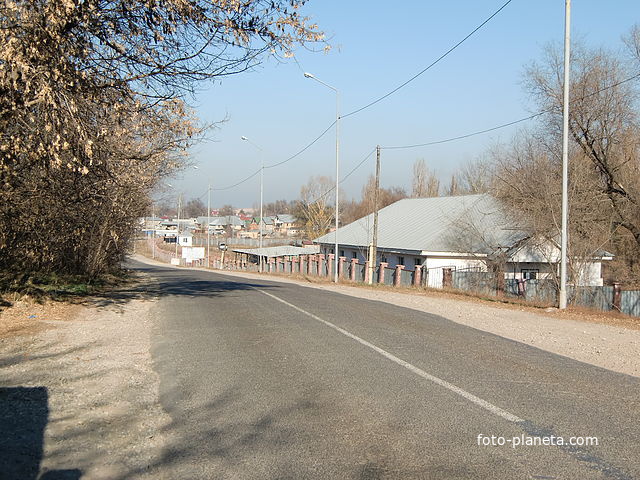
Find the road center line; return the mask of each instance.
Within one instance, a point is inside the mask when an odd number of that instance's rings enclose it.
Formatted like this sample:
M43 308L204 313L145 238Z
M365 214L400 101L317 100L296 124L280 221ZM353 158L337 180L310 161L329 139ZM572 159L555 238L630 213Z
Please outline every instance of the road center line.
M375 345L351 333L346 330L307 311L272 294L262 290L256 289L260 292L321 323L356 341L361 344L375 351L384 357L409 370L419 376L451 391L471 402L500 417L510 422L519 423L524 421L524 420L448 382L430 374L419 368L403 360Z

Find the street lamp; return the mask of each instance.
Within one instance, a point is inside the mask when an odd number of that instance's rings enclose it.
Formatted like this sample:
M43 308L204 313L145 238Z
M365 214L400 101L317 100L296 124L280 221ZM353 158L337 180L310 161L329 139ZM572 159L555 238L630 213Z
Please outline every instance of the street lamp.
M264 163L263 155L261 153L260 186L260 212L259 235L259 272L262 273L263 271L263 257L262 253L263 243L263 201L263 185ZM249 142L251 144L261 152L264 151L258 145L253 142L246 136L241 136L241 140Z
M337 283L339 279L338 274L338 258L339 254L338 247L339 208L339 118L340 120L339 111L339 91L334 87L324 82L310 73L306 72L304 74L305 78L309 78L315 80L321 84L334 91L336 95L336 119L335 123L336 125L336 175L335 198L335 236L334 259L334 282Z

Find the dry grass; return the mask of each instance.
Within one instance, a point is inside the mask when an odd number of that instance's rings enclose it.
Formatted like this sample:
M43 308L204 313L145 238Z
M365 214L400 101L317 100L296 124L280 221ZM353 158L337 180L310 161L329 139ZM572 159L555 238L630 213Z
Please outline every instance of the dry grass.
M52 327L50 322L55 321L66 321L75 318L83 308L81 305L71 303L48 300L36 300L27 296L22 296L19 300L15 300L12 305L3 309L0 313L0 338L7 338L16 336L33 334Z

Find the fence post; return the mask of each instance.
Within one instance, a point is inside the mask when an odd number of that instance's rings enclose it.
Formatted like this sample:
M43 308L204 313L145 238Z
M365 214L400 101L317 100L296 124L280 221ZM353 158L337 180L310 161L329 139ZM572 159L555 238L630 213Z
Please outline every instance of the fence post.
M329 278L333 278L333 272L334 258L334 254L329 254L327 255L328 259L328 263L327 268L328 276Z
M621 311L621 287L620 283L613 283L613 296L612 303L613 309L618 310L616 311Z
M299 268L295 268L297 267L295 266L299 264L299 257L293 257L291 261L291 273L294 274L298 271L299 273Z
M414 277L414 286L418 287L421 286L421 279L422 267L421 265L417 265L415 266Z
M357 258L353 258L351 259L350 280L355 283L356 265L358 265L358 260Z
M343 278L344 274L344 263L346 259L346 257L341 256L339 257L338 274L338 279Z
M325 255L323 254L318 254L318 276L322 276L322 265L324 261Z
M370 264L369 260L366 260L364 265L365 271L365 278L364 280L366 284L369 284L369 280L370 276L371 275L369 266Z
M443 288L447 288L452 286L452 269L450 268L444 268L443 271Z
M395 271L394 286L395 287L399 287L401 284L401 274L402 270L406 267L403 265L396 265Z
M494 272L495 278L496 292L496 296L500 297L504 296L505 286L505 273L500 269L496 269ZM518 290L520 288L519 284L518 286Z
M380 262L379 267L378 283L380 284L384 284L385 280L385 270L388 264L387 262Z

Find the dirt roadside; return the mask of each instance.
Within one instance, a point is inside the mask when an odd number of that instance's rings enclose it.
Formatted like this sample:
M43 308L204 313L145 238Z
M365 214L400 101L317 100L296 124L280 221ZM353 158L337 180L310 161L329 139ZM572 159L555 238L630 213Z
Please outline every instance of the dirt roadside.
M1 478L47 479L52 478L105 480L110 479L159 479L158 469L162 462L162 452L166 441L164 433L171 419L158 404L159 379L153 369L150 351L151 319L149 314L154 298L100 299L92 304L70 305L53 302L42 305L22 301L0 314L3 336L0 341L0 427L3 431L0 441Z
M640 319L577 311L560 312L555 309L549 312L531 307L485 301L444 292L396 292L389 288L372 288L326 283L313 283L307 280L284 276L225 271L216 272L237 277L298 284L305 287L321 289L366 299L384 302L440 316L456 322L583 362L621 373L640 377ZM138 255L133 258L140 261L172 268L185 268L170 266Z

